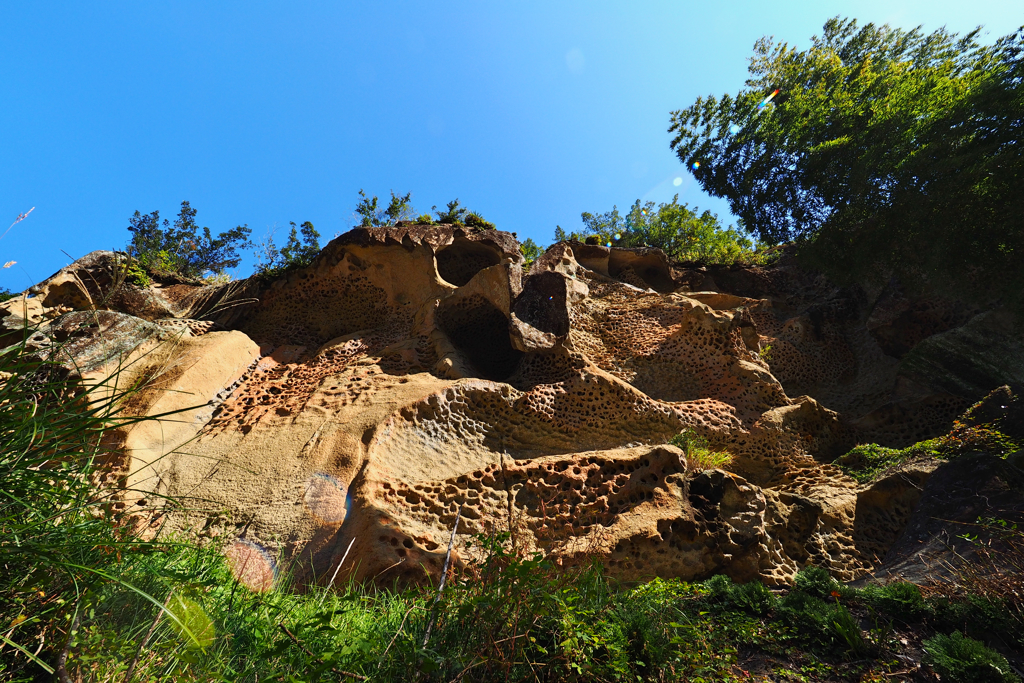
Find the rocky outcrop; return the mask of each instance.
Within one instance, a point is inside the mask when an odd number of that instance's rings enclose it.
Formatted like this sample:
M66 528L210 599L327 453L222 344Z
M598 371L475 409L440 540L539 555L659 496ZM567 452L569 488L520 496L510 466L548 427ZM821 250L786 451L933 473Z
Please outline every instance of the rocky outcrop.
M91 381L122 378L144 389L132 394L127 410L166 417L117 432L107 483L125 488L121 504L138 511L138 519L229 539L228 557L265 586L276 558L292 558L306 581L330 575L348 551L340 575L381 582L418 581L439 570L458 513L457 562L475 551L464 542L471 534L511 531L520 547L543 551L566 563L597 556L613 575L634 580L657 575L694 579L717 573L780 584L811 562L850 580L875 568L906 524L929 472L865 489L827 462L853 442L870 440L895 445L938 433L968 400L944 384L901 383L901 367L923 341L898 359L888 355L866 324L872 309L864 293L839 289L786 261L772 268L683 269L669 264L661 252L564 243L553 246L524 274L517 241L507 233L450 225L354 229L331 242L310 266L269 282L256 279L216 286L181 283L140 288L116 277L117 256L94 252L5 306L7 330L34 322L43 346L57 351ZM699 471L667 440L688 427L735 457L728 470Z

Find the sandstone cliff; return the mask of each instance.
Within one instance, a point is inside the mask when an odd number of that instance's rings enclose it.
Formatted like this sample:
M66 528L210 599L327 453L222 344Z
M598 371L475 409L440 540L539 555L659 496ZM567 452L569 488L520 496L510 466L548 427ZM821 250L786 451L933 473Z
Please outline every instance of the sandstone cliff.
M911 517L931 468L861 487L828 462L859 441L901 446L941 433L984 386L1024 369L983 360L978 367L949 362L980 328L1009 330L1005 321L944 302L908 299L895 290L840 289L784 259L772 267L687 268L670 265L658 249L627 250L570 243L555 244L526 274L514 235L448 225L354 229L331 242L310 266L268 283L255 278L218 287L169 282L142 289L125 282L116 254L95 251L2 307L7 344L26 323L39 327L28 345L59 356L87 380L142 386L125 408L137 414L174 414L118 432L105 484L123 488L121 505L154 529L162 525L226 539L228 554L254 586L272 582L275 560L294 559L302 579L323 581L349 550L341 578L416 581L439 571L457 511L461 510L456 559L468 556L467 535L510 529L519 543L570 561L596 555L620 578L729 576L780 583L811 562L850 580L877 568ZM689 427L735 457L728 470L697 471L668 439ZM1012 357L1024 344L1006 331L990 353Z

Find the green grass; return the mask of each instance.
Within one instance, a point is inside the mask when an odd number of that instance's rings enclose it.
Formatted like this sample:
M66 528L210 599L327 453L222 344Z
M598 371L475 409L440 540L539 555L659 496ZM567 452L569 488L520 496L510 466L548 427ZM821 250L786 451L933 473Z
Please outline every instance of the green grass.
M669 443L682 449L686 455L687 465L687 470L691 472L698 472L706 470L724 468L733 461L733 456L725 451L712 449L707 440L699 435L693 430L688 428L671 439Z

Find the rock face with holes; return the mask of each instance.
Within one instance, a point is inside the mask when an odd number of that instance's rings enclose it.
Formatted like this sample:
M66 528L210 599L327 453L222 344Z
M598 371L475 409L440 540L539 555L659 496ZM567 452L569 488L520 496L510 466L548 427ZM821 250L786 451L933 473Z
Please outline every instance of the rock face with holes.
M540 549L566 562L597 556L614 576L698 578L724 572L739 580L788 581L801 565L818 564L849 580L872 570L907 523L928 473L862 488L827 462L856 441L900 445L939 433L968 399L922 370L900 374L924 334L901 318L931 320L940 334L965 320L905 312L889 292L874 297L886 304L873 315L868 293L839 289L786 261L772 268L684 268L671 265L657 249L622 250L575 243L557 243L525 274L517 240L509 233L450 226L400 225L388 228L357 228L332 241L310 266L268 283L255 278L218 287L179 283L140 289L117 278L117 255L96 252L4 306L3 326L14 331L28 319L40 324L40 347L59 348L74 362L86 361L95 382L113 376L117 360L131 359L130 381L144 385L127 407L140 415L179 411L162 425L142 423L115 435L122 457L111 460L109 480L125 487L122 503L148 523L196 530L235 542L228 554L295 559L301 579L322 580L349 553L340 575L383 582L418 581L439 571L457 517L456 561L469 559L468 535L509 530L522 547ZM703 470L667 440L688 427L734 456L727 470Z

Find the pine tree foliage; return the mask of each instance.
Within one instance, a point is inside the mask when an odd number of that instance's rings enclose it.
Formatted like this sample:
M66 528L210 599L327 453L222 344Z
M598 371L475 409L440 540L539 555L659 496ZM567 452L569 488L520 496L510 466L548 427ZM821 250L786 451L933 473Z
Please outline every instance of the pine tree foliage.
M898 276L908 286L925 284L983 298L992 293L1024 302L1024 269L1018 267L1024 254L1024 89L1024 28L987 46L978 43L979 28L962 37L942 29L926 35L919 28L909 31L837 18L830 19L806 51L764 37L756 43L745 88L735 95L709 96L671 114L672 147L708 193L726 198L745 226L771 245L795 239L805 259L841 279Z

